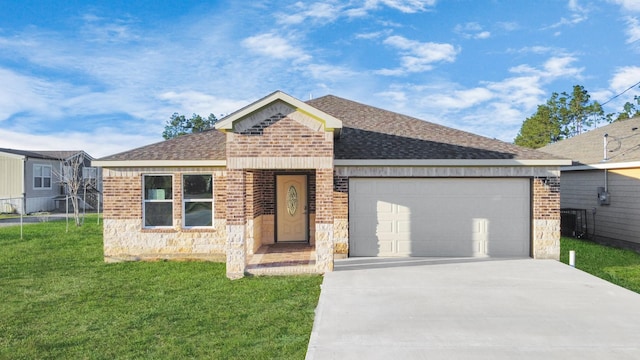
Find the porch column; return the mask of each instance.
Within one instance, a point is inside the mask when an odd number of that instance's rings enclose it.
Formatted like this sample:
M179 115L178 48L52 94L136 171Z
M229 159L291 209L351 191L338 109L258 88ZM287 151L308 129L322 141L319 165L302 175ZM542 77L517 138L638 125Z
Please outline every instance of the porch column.
M315 227L316 271L323 272L333 271L333 252L334 254L333 234L333 169L330 168L326 169L316 169L316 210Z
M227 170L227 219L226 266L226 274L229 279L236 279L244 277L246 264L245 227L246 223L245 200L245 177L244 170L238 169Z

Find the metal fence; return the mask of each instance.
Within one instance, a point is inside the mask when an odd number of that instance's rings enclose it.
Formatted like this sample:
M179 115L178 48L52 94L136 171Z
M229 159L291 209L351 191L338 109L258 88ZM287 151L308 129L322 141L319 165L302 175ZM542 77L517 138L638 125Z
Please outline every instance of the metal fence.
M0 198L0 214L24 214L26 206L25 199L22 195L18 197L14 197Z

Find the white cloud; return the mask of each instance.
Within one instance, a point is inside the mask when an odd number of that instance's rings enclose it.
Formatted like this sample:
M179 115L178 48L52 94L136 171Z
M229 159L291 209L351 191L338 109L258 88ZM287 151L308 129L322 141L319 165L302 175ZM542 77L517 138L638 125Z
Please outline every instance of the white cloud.
M459 24L454 27L454 32L459 34L465 38L478 39L486 39L490 37L491 33L483 29L481 25L475 22L470 22L463 24Z
M140 37L135 32L131 25L136 21L133 19L108 19L102 18L93 14L86 14L82 17L85 23L80 30L88 41L112 43L122 43L136 40Z
M3 85L0 88L0 121L5 120L17 113L22 112L39 112L45 115L50 108L52 100L48 97L55 92L55 86L39 79L18 74L8 70L0 68L0 81Z
M626 23L628 27L625 32L628 38L627 37L626 43L630 44L633 43L637 42L640 38L640 22L638 18L629 16L630 17L626 17Z
M364 4L344 9L343 12L347 17L360 17L368 15L372 11L376 10L384 6L397 10L403 13L410 14L427 11L434 7L438 0L365 0Z
M640 1L636 0L608 0L612 3L622 6L623 10L627 11L636 12L640 12Z
M311 60L311 56L310 56L300 49L292 45L289 40L273 33L267 33L248 37L242 41L242 45L249 50L259 54L267 56L271 58L282 60L291 60L295 62L305 62Z
M627 66L625 67L617 68L612 78L609 83L611 88L615 93L619 93L625 90L632 85L640 81L640 66Z
M571 66L577 59L572 56L555 56L550 58L543 64L541 69L536 68L526 64L518 65L508 70L513 73L537 76L544 79L548 82L560 78L573 78L580 79L585 68L580 68Z
M228 114L237 110L244 106L249 102L230 99L226 99L196 91L187 91L181 92L169 91L159 95L158 98L166 101L173 105L174 111L183 114L189 117L194 113L205 117L212 113L217 117L221 119L221 114Z
M355 72L345 67L325 64L311 64L307 66L307 70L311 73L311 76L315 79L324 80L339 79L343 79L351 77L355 75Z
M547 46L541 46L528 46L518 49L508 49L507 51L508 53L527 54L531 53L534 54L553 54L557 56L570 56L565 49Z
M383 31L372 32L364 33L360 33L355 35L356 40L357 39L362 39L369 40L376 39L380 38L384 36L389 36L391 32L390 30L385 30Z
M426 42L422 42L411 40L401 36L389 36L383 43L399 49L401 56L401 69L382 69L377 72L382 75L397 75L405 73L411 73L428 71L432 69L434 63L443 62L454 62L458 51L452 44Z
M568 19L567 17L563 17L556 23L547 28L551 29L557 28L565 26L572 26L580 23L588 19L589 10L585 7L581 6L578 0L569 0L567 6L569 10Z
M430 99L434 105L447 109L448 111L466 109L487 101L494 97L494 93L490 90L486 88L482 88L481 87L463 90L457 90L443 94L434 94Z
M571 64L575 62L577 59L571 56L565 56L561 57L553 57L546 61L543 66L544 70L544 76L549 78L568 77L574 77L579 78L584 68L572 67Z
M275 14L277 23L291 25L300 24L309 20L313 22L334 22L341 14L342 7L330 2L318 2L310 4L298 2L294 4L291 12L283 13L279 12Z

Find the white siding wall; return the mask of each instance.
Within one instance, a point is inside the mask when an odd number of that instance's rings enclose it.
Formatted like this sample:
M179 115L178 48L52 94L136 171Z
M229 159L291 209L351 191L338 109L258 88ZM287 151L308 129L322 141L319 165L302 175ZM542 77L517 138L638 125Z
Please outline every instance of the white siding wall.
M24 189L23 188L24 181L23 180L24 173L23 168L23 160L21 156L7 155L0 155L0 212L20 212L22 208L22 202Z
M604 170L576 171L563 172L561 178L561 208L578 208L587 210L588 232L590 237L594 232L595 225L595 236L640 243L640 171L633 169L628 170L609 170L608 175L608 191L610 195L610 205L599 205L597 198L598 187L605 187L605 177ZM592 213L595 208L595 215Z

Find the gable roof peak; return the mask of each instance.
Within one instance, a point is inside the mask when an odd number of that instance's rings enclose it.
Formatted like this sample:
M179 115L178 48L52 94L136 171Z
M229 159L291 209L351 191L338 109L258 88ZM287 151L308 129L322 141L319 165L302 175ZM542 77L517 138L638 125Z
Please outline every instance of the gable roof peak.
M335 130L337 134L342 127L342 121L302 101L291 96L280 90L274 92L230 114L225 117L215 124L215 128L222 131L228 131L233 130L234 123L262 110L270 106L279 102L285 103L294 109L312 117L324 123L325 130Z

